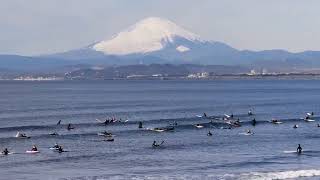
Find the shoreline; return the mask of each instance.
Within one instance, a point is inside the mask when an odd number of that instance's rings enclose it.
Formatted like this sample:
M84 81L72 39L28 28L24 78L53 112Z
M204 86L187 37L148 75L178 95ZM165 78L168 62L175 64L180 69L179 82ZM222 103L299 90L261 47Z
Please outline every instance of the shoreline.
M39 81L54 82L59 81L100 81L121 80L125 81L136 80L148 80L152 81L156 80L170 80L193 81L203 81L226 80L320 80L320 74L288 74L266 75L247 75L243 74L235 75L229 74L231 75L217 75L201 78L190 78L183 76L169 77L171 76L163 77L156 77L148 76L129 78L84 78L80 77L72 78L63 78L65 77L43 79L39 78L25 78L27 79L19 78L20 79L12 78L13 79L9 78L0 79L0 81L28 81L32 82Z

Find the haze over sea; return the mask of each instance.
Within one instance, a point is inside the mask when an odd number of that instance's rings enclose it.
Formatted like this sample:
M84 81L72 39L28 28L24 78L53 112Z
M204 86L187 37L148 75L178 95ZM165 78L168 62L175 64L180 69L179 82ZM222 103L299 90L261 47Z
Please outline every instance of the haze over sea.
M320 129L316 126L320 109L319 104L320 81L311 80L222 80L220 81L72 81L28 82L2 81L0 85L0 148L8 147L14 154L0 157L0 179L168 179L250 179L319 178L320 146L318 142L320 137ZM232 114L242 122L242 127L225 129L229 125L219 118L200 118L195 116L204 112L213 117L220 117L224 114ZM104 125L95 120L113 116L126 122ZM156 132L147 129L167 126L175 121L178 123L174 131ZM96 134L105 130L114 134L114 142L105 141ZM299 118L311 111L315 112L315 122L305 122ZM58 153L48 149L58 142L69 152ZM35 143L41 152L37 154L24 154ZM18 130L32 137L29 139L21 139L13 138ZM295 151L299 142L305 151L300 155L288 152ZM161 147L153 149L151 145L154 140L159 142L164 141ZM267 122L273 118L279 119L284 123L277 125ZM241 134L250 128L255 134L251 136ZM69 131L65 128L69 122L75 129ZM144 129L138 129L138 121L143 121ZM253 109L254 116L247 116L248 109ZM250 125L253 118L257 120L256 126ZM194 124L202 124L204 128L197 129ZM60 136L49 136L55 130ZM299 124L299 129L292 128L294 124ZM56 125L58 120L62 120L62 125ZM207 136L209 129L214 136Z

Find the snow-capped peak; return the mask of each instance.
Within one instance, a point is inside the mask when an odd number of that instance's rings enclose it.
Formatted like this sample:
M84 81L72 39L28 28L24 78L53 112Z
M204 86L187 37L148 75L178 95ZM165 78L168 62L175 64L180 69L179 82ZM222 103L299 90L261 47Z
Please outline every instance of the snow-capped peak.
M95 44L92 48L97 51L100 51L106 54L120 55L124 55L138 53L146 53L155 51L163 49L167 43L173 43L175 38L178 37L186 39L192 41L202 41L198 36L192 33L185 30L174 23L168 20L155 17L151 17L140 21L126 30L121 32L114 37L110 40L100 42Z

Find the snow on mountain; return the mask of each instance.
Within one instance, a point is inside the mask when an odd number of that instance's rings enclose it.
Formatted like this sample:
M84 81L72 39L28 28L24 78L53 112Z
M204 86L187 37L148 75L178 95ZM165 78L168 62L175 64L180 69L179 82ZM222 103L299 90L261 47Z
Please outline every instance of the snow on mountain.
M175 49L180 52L185 52L190 50L191 49L182 45L179 46Z
M102 41L97 43L92 46L93 49L97 51L102 52L105 54L114 55L143 54L161 50L165 48L169 44L174 44L174 42L177 37L181 39L182 38L191 41L204 42L200 37L180 27L174 23L168 20L155 17L151 17L140 21L126 30L121 32L114 37L110 40ZM189 50L191 48L180 45L181 46L176 46L176 50L180 52L184 52Z

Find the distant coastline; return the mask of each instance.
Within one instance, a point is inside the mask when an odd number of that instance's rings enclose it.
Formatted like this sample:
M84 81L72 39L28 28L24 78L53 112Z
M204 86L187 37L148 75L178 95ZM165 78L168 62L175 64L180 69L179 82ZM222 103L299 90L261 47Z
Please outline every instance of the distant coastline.
M214 75L213 75L206 77L202 77L192 78L184 76L169 76L165 77L149 76L132 76L124 78L95 78L77 77L73 78L59 77L33 77L27 76L29 77L7 78L0 78L0 81L82 81L117 80L177 80L192 81L215 80L320 80L320 74L301 74L291 73L287 73L285 74L271 74L259 75L237 74Z

